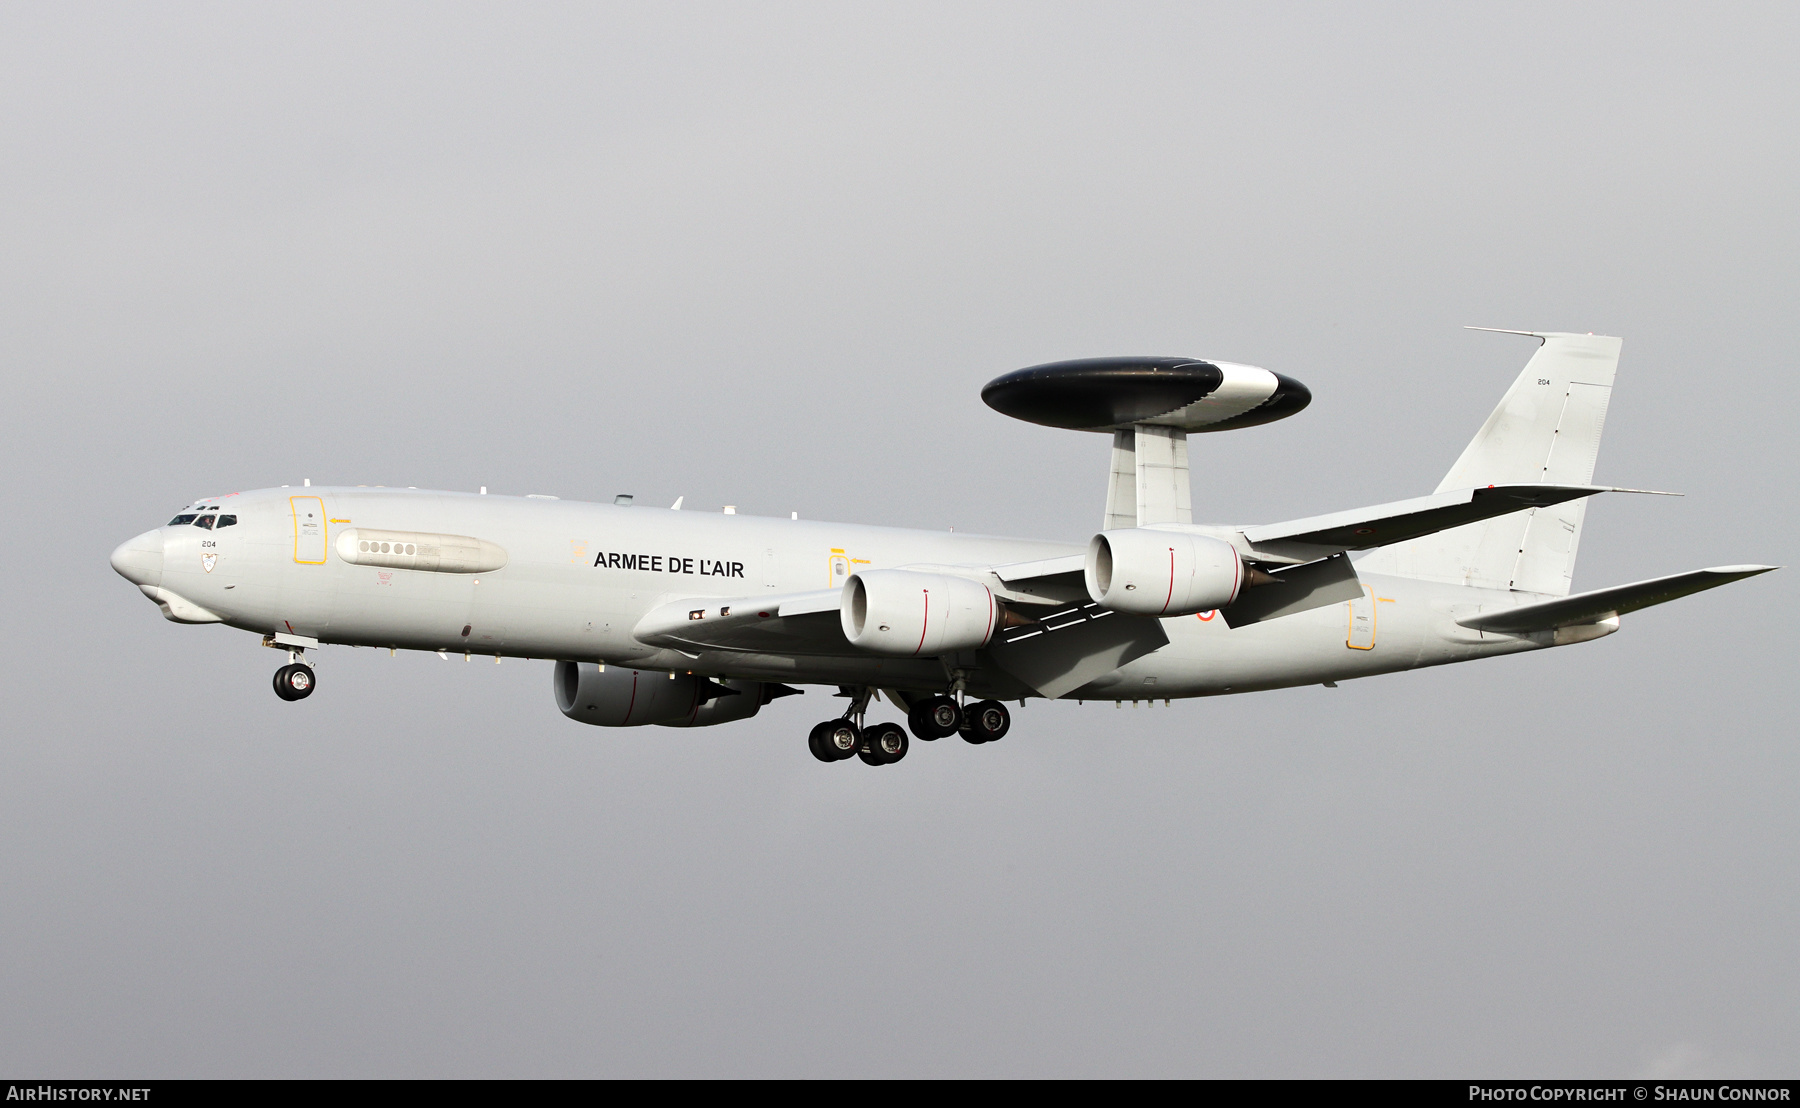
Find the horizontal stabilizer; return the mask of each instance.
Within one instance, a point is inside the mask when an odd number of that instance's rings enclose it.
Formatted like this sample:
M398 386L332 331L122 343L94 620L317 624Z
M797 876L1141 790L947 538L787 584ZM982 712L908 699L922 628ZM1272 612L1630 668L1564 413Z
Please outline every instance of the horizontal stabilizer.
M1372 549L1417 538L1443 530L1533 508L1545 507L1606 492L1636 492L1649 491L1587 485L1516 484L1470 488L1285 522L1244 528L1241 533L1258 550L1295 560L1305 554L1283 549L1288 543L1321 551Z
M1475 615L1458 621L1459 625L1486 632L1520 634L1598 622L1780 568L1773 566L1745 565L1707 568Z

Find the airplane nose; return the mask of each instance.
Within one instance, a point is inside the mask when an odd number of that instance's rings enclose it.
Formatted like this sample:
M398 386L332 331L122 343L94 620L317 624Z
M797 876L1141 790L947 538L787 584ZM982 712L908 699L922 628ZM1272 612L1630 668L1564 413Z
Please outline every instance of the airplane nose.
M125 542L113 551L110 561L115 571L136 585L156 587L160 585L164 559L163 537L161 530L144 533Z

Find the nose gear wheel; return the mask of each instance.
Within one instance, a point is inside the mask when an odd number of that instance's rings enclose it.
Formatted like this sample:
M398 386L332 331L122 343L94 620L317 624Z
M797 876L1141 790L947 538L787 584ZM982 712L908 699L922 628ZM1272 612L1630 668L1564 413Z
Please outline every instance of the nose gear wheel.
M297 701L310 695L316 684L314 672L310 667L302 663L294 663L279 668L274 675L273 684L276 695L285 701Z

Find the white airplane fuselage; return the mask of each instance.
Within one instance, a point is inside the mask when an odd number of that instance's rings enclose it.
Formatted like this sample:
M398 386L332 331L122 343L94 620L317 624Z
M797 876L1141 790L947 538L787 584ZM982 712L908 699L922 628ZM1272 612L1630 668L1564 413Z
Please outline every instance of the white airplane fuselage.
M1083 554L1084 546L1059 542L523 497L357 487L263 489L199 502L237 520L227 527L164 526L123 544L114 564L178 622L215 622L281 640L443 652L456 655L573 660L725 678L885 687L941 693L947 683L945 659L704 651L691 653L644 644L632 632L646 614L671 601L784 595L842 587L849 573L920 565L980 567ZM1212 611L1161 620L1169 644L1065 693L1063 699L1139 700L1206 696L1335 681L1557 645L1553 634L1501 635L1460 627L1458 617L1541 598L1531 594L1364 574L1364 598L1232 629ZM345 529L471 536L504 550L504 566L477 572L453 572L346 562L336 545ZM969 694L1014 699L1038 694L977 655L963 659ZM298 516L317 510L319 533L303 535Z
M1617 337L1533 331L1539 348L1431 495L1242 528L1192 523L1187 435L1255 427L1306 408L1311 393L1299 381L1252 366L1158 355L1083 359L1024 368L991 381L981 396L996 411L1040 425L1112 436L1103 527L1085 544L522 497L363 487L281 487L206 499L116 549L111 563L178 623L226 623L290 653L271 681L281 700L303 700L317 687L307 651L323 644L556 660L551 690L562 714L591 726L712 726L746 718L799 684L838 685L849 706L808 733L808 749L822 761L899 762L913 738L995 742L1011 729L1007 700L1167 700L1317 684L1587 641L1616 632L1623 615L1773 570L1760 564L1711 567L1577 593L1572 578L1589 497L1628 490L1590 484L1621 345ZM864 718L878 693L906 712L906 727Z

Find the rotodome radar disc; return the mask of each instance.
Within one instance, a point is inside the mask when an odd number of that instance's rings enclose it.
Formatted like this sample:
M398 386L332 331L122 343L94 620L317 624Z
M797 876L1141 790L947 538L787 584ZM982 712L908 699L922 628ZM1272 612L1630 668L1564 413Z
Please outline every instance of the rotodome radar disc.
M1312 393L1299 381L1255 366L1182 357L1126 356L1069 360L1024 368L994 379L982 389L982 399L995 410L1015 418L1047 426L1090 431L1111 431L1142 423L1203 433L1260 425L1297 413L1310 403Z

